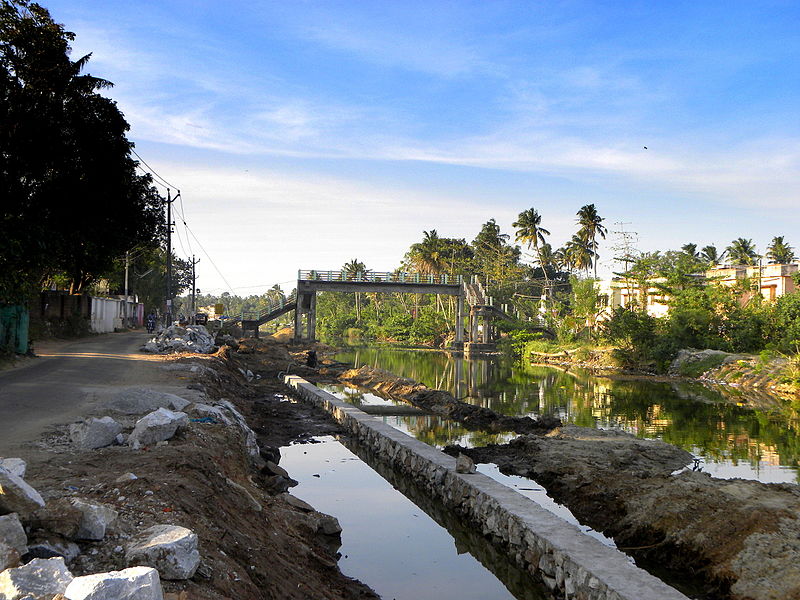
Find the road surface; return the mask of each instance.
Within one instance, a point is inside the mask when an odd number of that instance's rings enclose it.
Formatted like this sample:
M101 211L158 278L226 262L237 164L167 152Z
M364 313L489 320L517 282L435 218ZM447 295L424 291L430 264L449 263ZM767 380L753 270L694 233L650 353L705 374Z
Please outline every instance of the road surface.
M153 383L176 381L159 368L165 357L140 353L138 348L149 338L147 333L136 331L101 335L70 342L38 343L35 349L38 358L30 359L23 365L0 372L0 456L12 456L22 444L35 441L52 426L73 422L90 413L100 397L106 396L116 388L143 385L151 387Z

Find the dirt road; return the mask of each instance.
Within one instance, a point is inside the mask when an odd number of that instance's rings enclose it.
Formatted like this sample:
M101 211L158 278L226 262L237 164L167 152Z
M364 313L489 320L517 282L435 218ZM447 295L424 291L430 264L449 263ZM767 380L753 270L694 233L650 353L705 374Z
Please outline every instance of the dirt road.
M131 386L146 381L150 387L154 381L169 385L170 378L159 368L164 357L139 354L138 349L146 341L148 334L140 332L128 332L101 335L76 341L43 343L36 346L37 358L27 360L19 366L0 372L0 456L11 456L20 444L38 439L50 426L71 422L90 412L98 391L106 390L111 386Z

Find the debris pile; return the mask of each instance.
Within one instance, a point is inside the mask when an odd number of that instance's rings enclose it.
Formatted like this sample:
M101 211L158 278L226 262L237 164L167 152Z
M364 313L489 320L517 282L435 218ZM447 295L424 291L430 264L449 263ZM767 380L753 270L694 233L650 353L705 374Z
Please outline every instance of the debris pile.
M153 353L176 353L185 352L206 354L212 352L216 347L214 338L203 325L189 325L185 327L174 325L163 330L141 347L141 351Z

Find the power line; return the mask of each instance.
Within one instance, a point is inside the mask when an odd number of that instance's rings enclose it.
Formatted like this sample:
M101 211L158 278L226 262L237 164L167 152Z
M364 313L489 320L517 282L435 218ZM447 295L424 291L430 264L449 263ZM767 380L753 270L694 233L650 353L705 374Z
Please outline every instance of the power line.
M220 277L225 283L228 288L228 290L233 291L232 287L216 265L197 237L186 224L186 230L189 232L205 255Z
M166 187L172 188L178 191L180 191L178 187L170 183L156 172L135 150L132 146L130 149L133 154L148 168L151 174L161 180Z

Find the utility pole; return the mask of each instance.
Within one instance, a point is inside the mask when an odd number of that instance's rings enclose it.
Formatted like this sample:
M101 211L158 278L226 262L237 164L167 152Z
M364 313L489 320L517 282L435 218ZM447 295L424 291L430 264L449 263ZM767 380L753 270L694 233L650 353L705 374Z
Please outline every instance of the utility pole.
M172 262L171 241L172 227L173 225L171 213L171 204L174 200L171 197L171 191L168 187L167 206L167 215L166 219L167 229L166 268L166 302L165 327L170 326L173 320L172 313L173 298L172 297ZM180 190L175 198L180 197Z
M129 316L129 251L126 251L125 256L124 290L124 294L125 298L124 303L124 327L130 327Z
M196 295L197 291L196 286L196 274L195 265L199 263L200 259L195 260L195 256L192 255L191 263L192 269L192 280L191 313L190 321L192 324L196 324L196 320L195 318L197 313L196 308Z

